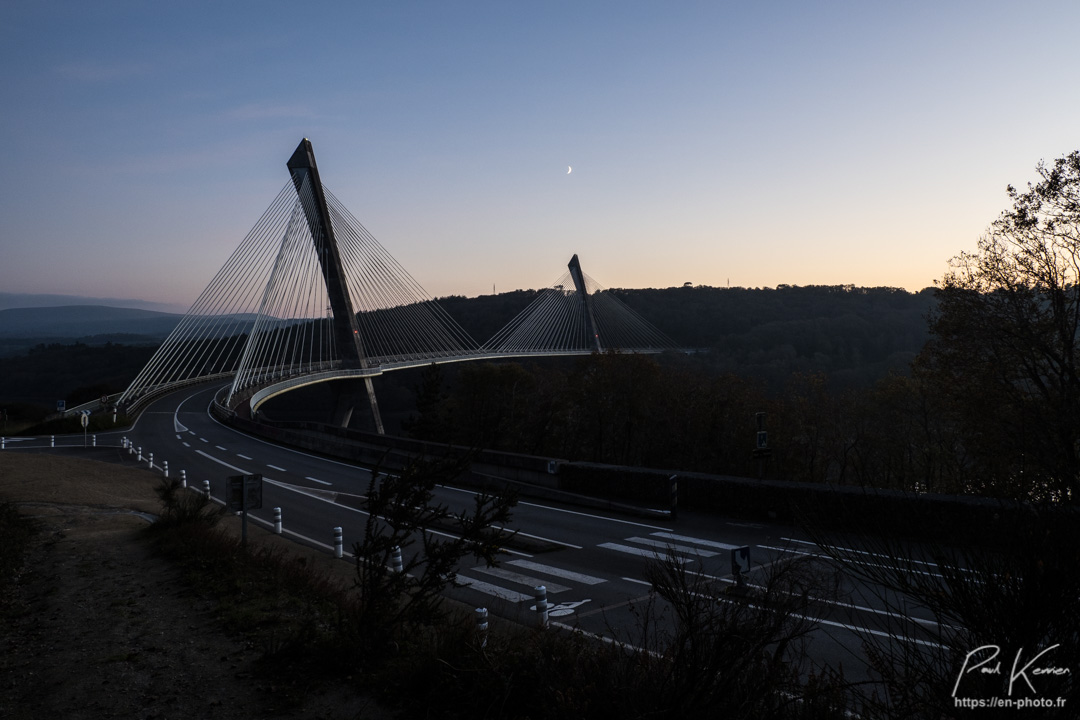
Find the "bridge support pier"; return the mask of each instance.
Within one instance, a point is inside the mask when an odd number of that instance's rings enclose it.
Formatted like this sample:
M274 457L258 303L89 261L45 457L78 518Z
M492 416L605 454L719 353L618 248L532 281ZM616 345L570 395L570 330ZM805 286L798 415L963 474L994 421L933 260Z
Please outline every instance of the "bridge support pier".
M369 377L362 380L355 379L343 381L337 381L331 384L334 388L334 395L329 422L337 427L348 428L353 421L356 408L366 402L372 409L372 419L375 425L375 430L380 434L384 434L384 428L379 410L372 379ZM363 421L357 420L362 425Z

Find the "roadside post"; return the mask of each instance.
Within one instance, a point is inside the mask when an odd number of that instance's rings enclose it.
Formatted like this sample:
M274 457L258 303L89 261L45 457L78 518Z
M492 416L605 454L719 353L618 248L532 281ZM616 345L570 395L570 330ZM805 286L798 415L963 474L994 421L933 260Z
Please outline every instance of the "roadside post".
M485 648L487 644L487 638L489 625L488 620L488 610L485 608L476 608L475 613L477 622L476 629L480 647Z
M547 629L549 626L549 609L546 586L541 585L534 588L534 595L536 603L534 606L537 614L537 622L539 629Z
M89 417L89 411L85 410L80 413L80 422L83 429L84 435L84 448L87 447L87 432Z
M242 547L247 545L247 509L262 509L262 492L263 478L261 474L246 475L230 476L228 480L228 490L226 506L228 511L241 513L242 519Z

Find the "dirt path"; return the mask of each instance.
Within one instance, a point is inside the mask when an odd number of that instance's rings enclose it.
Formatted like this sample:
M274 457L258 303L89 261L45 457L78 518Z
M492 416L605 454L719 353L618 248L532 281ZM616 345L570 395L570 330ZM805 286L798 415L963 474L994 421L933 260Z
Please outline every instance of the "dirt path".
M323 688L302 698L276 687L257 671L261 649L222 631L212 603L186 588L171 564L154 554L140 531L159 507L153 489L159 475L142 468L55 455L39 455L0 451L0 502L12 502L39 524L22 569L0 597L0 719L154 718L249 719L256 718L390 718L367 698L355 695L349 688ZM268 535L263 541L284 542Z

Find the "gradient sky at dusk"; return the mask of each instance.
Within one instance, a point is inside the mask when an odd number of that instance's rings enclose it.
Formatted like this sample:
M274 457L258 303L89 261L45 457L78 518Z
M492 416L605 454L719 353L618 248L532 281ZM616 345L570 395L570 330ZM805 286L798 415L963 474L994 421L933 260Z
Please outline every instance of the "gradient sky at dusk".
M4 143L0 199L0 292L123 297L189 306L289 178L284 165L302 137L311 138L325 184L434 297L549 286L576 252L586 272L606 287L850 284L921 289L943 274L951 256L974 247L978 237L1008 204L1005 187L1035 180L1034 166L1080 148L1080 68L1076 47L1080 4L1073 2L401 2L62 2L7 0L0 5L0 128Z

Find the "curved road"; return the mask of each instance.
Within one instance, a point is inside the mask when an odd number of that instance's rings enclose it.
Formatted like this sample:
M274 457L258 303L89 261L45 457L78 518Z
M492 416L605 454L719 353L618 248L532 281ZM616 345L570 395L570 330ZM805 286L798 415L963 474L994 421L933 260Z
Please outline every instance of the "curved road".
M649 561L672 554L688 571L731 584L731 549L749 546L753 565L747 582L760 583L766 567L782 558L814 556L818 549L788 526L730 521L711 515L680 513L678 520L651 522L544 501L522 499L514 510L509 528L532 542L507 549L496 568L465 562L458 572L459 587L447 591L450 596L477 607L487 607L491 615L536 623L533 587L546 586L552 622L608 636L612 628L631 638L637 619L630 606L647 600L651 591L644 572ZM119 445L125 435L159 471L167 461L171 477L185 471L188 485L199 489L209 479L214 499L223 499L229 475L260 473L264 476L263 509L249 512L249 519L272 528L272 507L282 507L284 531L297 540L332 551L332 528L342 527L346 553L361 536L367 515L359 509L371 475L363 468L272 444L218 423L207 410L217 385L182 389L153 403L130 430L97 434L98 445ZM907 621L885 612L873 599L876 594L838 579L839 596L815 606L814 618L819 624L809 651L816 664L844 662L850 679L860 674L861 634L879 632L883 622ZM471 508L475 491L440 485L435 498L453 509ZM83 444L81 435L57 439L58 444ZM31 449L35 443L23 441L6 446Z

